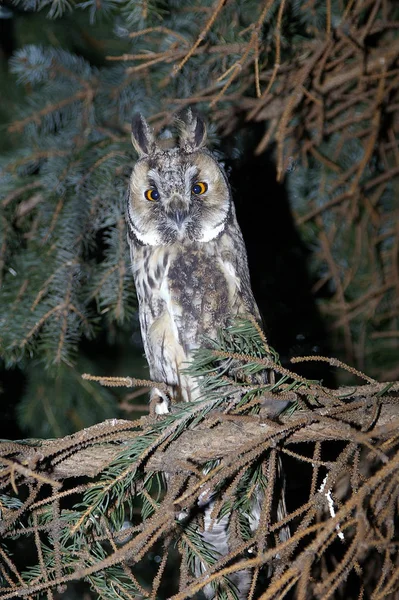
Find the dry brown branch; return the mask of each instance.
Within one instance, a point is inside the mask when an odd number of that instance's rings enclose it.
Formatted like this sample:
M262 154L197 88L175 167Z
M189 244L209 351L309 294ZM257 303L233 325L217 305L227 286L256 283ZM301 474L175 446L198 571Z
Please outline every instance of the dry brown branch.
M164 548L158 573L148 591L143 590L143 595L153 597L161 583L170 549L175 545L175 511L192 511L205 485L212 490L225 482L212 514L213 519L217 518L225 501L234 502L247 469L262 457L269 486L262 505L260 525L249 541L241 540L238 528L232 551L208 569L206 578L196 579L185 570L183 559L180 590L176 598L190 597L210 580L217 580L244 567L253 569L252 596L263 564L275 564L278 573L264 594L265 598L283 597L288 589L297 585L298 594L303 594L305 579L312 582L315 597L328 595L345 584L348 571L355 570L385 542L377 534L392 520L399 491L395 477L399 476L399 460L397 455L399 418L399 382L377 383L330 390L308 382L308 388L299 388L294 395L303 407L292 415L284 415L272 422L263 413L242 415L212 410L194 427L181 428L187 405L175 406L176 416L163 424L163 418L143 417L136 421L109 420L62 439L25 443L8 442L0 444L0 486L4 492L12 488L17 495L28 485L30 492L19 510L4 508L0 525L4 538L15 535L18 522L25 513L33 515L32 527L18 528L19 536L33 534L42 576L28 587L31 594L77 579L91 576L113 565L122 565L130 581L137 582L134 565L160 540ZM153 514L138 527L132 527L126 542L120 543L122 532L113 531L104 514L96 527L98 539L111 540L107 557L94 563L89 561L89 549L85 549L73 572L64 572L62 538L63 499L73 495L98 492L105 495L141 468L144 476L155 472L168 473L170 488L160 502L139 481L137 491L151 505ZM272 511L272 490L277 486L276 461L281 452L299 464L307 465L309 470L307 500L279 520ZM0 596L3 600L25 594L27 589L13 560L1 555L4 566L10 574L7 578L8 586ZM338 533L343 536L344 557L320 580L317 556L329 553ZM89 526L98 506L94 501L70 526L70 536ZM51 531L54 545L55 571L49 571L41 541L42 533ZM394 565L387 567L386 575L379 578L378 589L396 589ZM141 448L114 477L113 471L121 457L136 446ZM270 545L270 537L290 523L291 537ZM322 461L322 452L330 443L342 445L335 457ZM105 384L133 385L133 378L97 378ZM184 558L186 548L196 548L184 532L180 550ZM201 473L201 465L216 460L220 462L206 474ZM395 530L391 526L383 535L395 547ZM379 518L365 522L365 506ZM41 513L51 509L51 523L43 523ZM202 401L190 409L198 414L208 401ZM339 501L332 514L330 496L332 492ZM72 482L87 476L88 482L77 486ZM253 558L242 555L250 546ZM43 486L46 482L50 487L43 497ZM253 485L247 493L252 495L257 487ZM267 395L262 399L266 408L269 399ZM96 481L107 473L100 486ZM382 573L382 563L375 573ZM305 448L314 447L310 455Z

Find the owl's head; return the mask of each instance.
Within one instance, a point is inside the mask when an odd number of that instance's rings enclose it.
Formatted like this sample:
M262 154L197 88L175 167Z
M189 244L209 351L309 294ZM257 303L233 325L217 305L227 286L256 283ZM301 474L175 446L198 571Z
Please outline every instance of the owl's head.
M188 110L184 116L176 120L179 129L178 146L170 149L162 149L144 118L140 115L135 116L132 123L132 142L139 155L139 160L135 165L130 179L128 199L127 218L131 237L144 245L161 245L189 241L207 242L217 237L224 230L231 211L231 197L229 187L224 173L209 151L205 148L206 140L206 128L201 118Z

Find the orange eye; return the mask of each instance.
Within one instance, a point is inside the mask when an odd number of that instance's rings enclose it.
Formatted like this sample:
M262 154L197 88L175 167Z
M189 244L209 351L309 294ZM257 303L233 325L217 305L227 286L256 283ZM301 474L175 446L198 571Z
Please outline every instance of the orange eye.
M150 201L157 201L160 197L160 195L157 189L155 188L151 188L147 190L144 193L145 198Z
M205 193L207 191L208 187L207 183L203 182L196 182L192 187L192 193L196 195L201 195Z

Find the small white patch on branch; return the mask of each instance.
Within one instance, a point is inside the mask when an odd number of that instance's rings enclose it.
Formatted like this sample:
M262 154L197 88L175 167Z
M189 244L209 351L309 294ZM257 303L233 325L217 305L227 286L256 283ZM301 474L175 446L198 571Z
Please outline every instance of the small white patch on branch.
M326 496L328 504L331 517L334 518L336 515L333 498L332 499L331 489L329 489L323 494ZM339 524L337 524L336 527L338 537L343 541L345 539L344 536L343 532L342 532ZM326 475L319 489L319 493L323 492L327 479L328 475Z

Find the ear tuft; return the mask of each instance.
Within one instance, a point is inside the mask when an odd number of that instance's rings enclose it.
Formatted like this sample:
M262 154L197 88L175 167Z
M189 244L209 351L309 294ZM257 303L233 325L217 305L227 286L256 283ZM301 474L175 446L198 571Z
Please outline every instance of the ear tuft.
M132 119L132 133L131 137L133 146L139 154L140 158L149 154L157 149L154 136L147 122L141 114L135 114Z
M189 109L179 114L176 119L176 123L180 131L179 140L179 145L181 149L187 152L193 152L199 149L205 145L207 137L206 127L202 118L190 109Z

